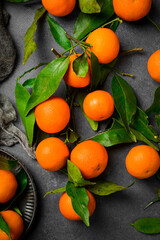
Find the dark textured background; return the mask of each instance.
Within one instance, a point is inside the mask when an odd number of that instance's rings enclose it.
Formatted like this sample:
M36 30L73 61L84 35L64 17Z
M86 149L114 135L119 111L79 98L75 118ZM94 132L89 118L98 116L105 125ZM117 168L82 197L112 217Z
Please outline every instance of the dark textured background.
M52 173L44 170L34 161L29 158L20 145L17 145L11 148L4 147L4 149L13 154L26 165L33 177L37 186L38 194L38 210L33 227L25 240L60 240L64 239L69 240L101 240L105 239L110 240L126 240L130 239L135 240L148 240L152 239L156 240L160 240L160 235L144 235L136 231L130 224L139 218L151 216L160 217L160 203L155 204L144 212L145 205L156 197L156 189L160 184L155 177L145 180L137 180L135 185L131 188L119 193L106 197L96 197L97 205L96 211L90 220L91 225L88 229L82 222L72 222L65 219L61 214L58 207L60 194L50 195L43 199L43 195L50 190L64 186L67 180L66 177L59 173ZM144 20L137 23L124 23L119 26L117 33L120 40L122 50L137 47L143 47L145 51L144 53L125 56L121 60L117 65L117 69L134 74L135 79L125 78L134 89L140 105L144 110L150 106L152 102L155 89L160 85L152 80L147 71L147 61L150 55L155 51L160 48L160 33L148 20ZM24 44L23 37L33 20L35 11L41 4L30 5L6 3L5 6L11 16L9 26L9 30L14 40L17 50L17 59L16 68L9 78L0 85L0 91L9 97L16 108L14 92L16 82L16 78L26 70L42 62L47 62L53 59L53 55L50 50L54 46L60 53L62 50L54 41L49 30L47 23L41 20L37 31L35 39L38 44L38 49L31 57L25 66L22 66ZM128 151L136 144L130 144L110 148L108 149L109 157L109 162L105 173L107 180L112 181L125 186L129 185L134 179L127 172L125 168L125 158ZM77 110L76 115L77 120L76 122L77 130L84 139L90 136L94 135L88 123L82 115L81 111ZM77 14L76 9L70 16L63 18L56 20L71 34ZM151 13L151 17L160 24L160 0L153 0L153 5ZM57 94L63 97L65 96L64 89L64 83L62 82ZM112 76L110 75L105 84L105 89L110 92L110 85ZM23 130L22 124L18 115L16 125ZM37 75L32 71L32 75L28 75L27 78ZM102 124L101 128L106 125Z

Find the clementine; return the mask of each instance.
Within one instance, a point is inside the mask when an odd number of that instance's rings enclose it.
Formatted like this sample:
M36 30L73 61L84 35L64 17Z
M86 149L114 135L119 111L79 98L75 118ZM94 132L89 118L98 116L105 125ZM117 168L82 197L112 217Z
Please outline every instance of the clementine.
M153 79L158 82L160 83L160 49L156 51L150 56L150 57L148 61L147 68L148 66L148 71L149 73L152 78Z

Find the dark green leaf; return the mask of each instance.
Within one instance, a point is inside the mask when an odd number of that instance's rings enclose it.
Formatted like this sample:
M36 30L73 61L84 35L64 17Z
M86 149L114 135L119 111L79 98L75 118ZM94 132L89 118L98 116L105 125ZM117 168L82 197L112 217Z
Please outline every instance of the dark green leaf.
M158 142L158 136L155 130L152 125L149 125L148 118L148 116L139 108L137 108L137 112L136 113L133 117L132 121L132 125L135 129L141 133L147 138L155 142Z
M160 87L158 87L155 92L154 96L154 100L152 105L146 110L146 113L148 116L154 114L155 113L159 114L160 112Z
M37 47L37 45L33 39L34 37L34 33L36 32L37 28L37 24L39 20L44 14L46 11L47 10L43 7L39 8L41 9L37 9L35 15L34 20L32 24L28 29L24 37L25 46L24 51L24 55L23 64L25 64L26 63L28 59L31 55L36 49Z
M104 64L100 65L101 69L101 75L100 84L102 87L105 82L108 76L112 71L112 70L117 62L118 60L118 58L115 59L115 60L108 64Z
M145 217L147 218L142 218L138 220L132 224L130 224L140 232L147 234L156 234L160 233L160 218L154 217Z
M16 102L17 108L22 120L23 124L25 128L28 139L31 146L32 146L34 133L35 118L35 114L33 110L27 115L29 116L25 116L25 109L27 105L27 103L30 97L30 93L27 90L27 89L17 82L16 85L15 92Z
M27 104L26 110L25 111L27 115L31 109L32 109L40 103L48 99L57 89L60 83L60 82L64 75L68 67L69 63L69 59L68 57L66 58L59 58L54 60L50 63L44 68L43 68L37 76L34 82L32 94Z
M158 113L155 115L155 119L158 126L160 129L160 113Z
M115 75L112 80L112 92L116 109L119 114L126 129L132 140L136 142L136 139L134 135L130 132L129 125L131 122L132 118L135 114L137 109L137 101L134 93L132 89L128 83L123 79L117 75Z
M27 80L23 83L23 87L28 88L26 89L33 88L33 83L34 85L35 78L32 78Z
M119 191L121 191L132 186L135 182L134 182L130 185L126 187L122 186L119 185L112 182L102 181L100 181L95 184L97 185L92 186L88 186L87 189L93 193L100 196L105 196L115 193Z
M19 208L15 207L12 209L16 212L22 217L22 214Z
M10 229L8 225L4 220L1 213L0 214L0 228L3 232L7 234L10 240L12 240L10 233Z
M114 146L115 145L125 143L129 143L133 142L133 141L128 134L125 128L118 123L117 120L114 120L112 127L107 131L100 133L89 139L95 141L106 147Z
M120 23L118 20L114 22L113 22L110 27L110 29L112 29L115 33Z
M156 174L157 179L160 181L160 169L159 169Z
M89 198L87 192L84 187L75 187L73 183L69 182L68 182L66 186L66 191L68 195L71 199L72 205L74 210L81 218L86 225L87 226L89 226L89 212L88 208Z
M84 13L92 14L95 13L99 13L101 12L101 8L97 1L95 0L79 0L79 2L80 10Z
M81 77L85 77L88 72L89 68L88 59L88 55L85 53L83 53L83 54L77 57L73 62L73 69L77 76Z
M96 183L88 181L83 178L81 173L78 167L73 163L69 160L67 162L68 178L68 180L73 183L76 187L81 187L87 185L93 185Z
M101 67L99 63L98 59L94 53L92 51L90 55L91 67L91 89L93 90L97 89L98 84L99 85L101 78Z
M78 134L74 131L72 131L74 130L70 131L69 137L69 141L70 143L74 143L80 138L79 134Z
M2 204L0 207L0 211L9 209L22 194L26 188L27 186L28 181L26 173L23 168L22 170L21 168L20 172L17 173L16 177L18 184L17 192L16 193L13 199L7 203L6 204Z
M0 169L6 170L10 170L14 169L17 165L17 162L13 160L10 160L1 155L0 156Z
M83 103L85 96L86 98L87 93L81 91L81 92L78 93L78 101L80 105L81 109L83 113L83 114L89 123L91 127L94 131L97 131L98 127L98 122L96 121L91 120L93 119L88 118L86 114L84 113L83 108Z
M103 24L107 22L107 21L114 13L113 5L112 0L100 0L99 3L101 7L101 13L99 14L86 14L81 12L78 17L74 27L74 37L80 40L81 39L89 33L95 29L99 27Z
M49 24L50 28L50 30L54 38L59 45L65 49L67 49L71 47L71 46L70 42L66 36L66 33L64 29L54 20L49 16L47 14L47 20Z
M57 189L47 192L44 196L45 198L48 194L55 193L61 193L66 191L66 187L62 187L62 188Z

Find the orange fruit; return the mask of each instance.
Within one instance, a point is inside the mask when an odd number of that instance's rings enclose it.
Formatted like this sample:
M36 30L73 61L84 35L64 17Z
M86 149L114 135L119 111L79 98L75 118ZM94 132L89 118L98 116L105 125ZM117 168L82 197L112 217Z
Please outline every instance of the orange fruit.
M87 140L77 145L72 151L70 157L71 162L73 162L80 170L83 176L83 177L87 179L96 177L100 175L105 169L107 165L108 161L108 155L106 150L102 145L95 141L91 140Z
M111 62L118 56L120 48L120 45L119 40L117 36L111 29L105 28L98 28L91 33L86 40L86 43L91 44L90 50L96 55L99 61L99 63L103 64L107 64Z
M133 147L128 154L126 158L126 167L128 172L133 176L137 178L142 179L148 178L154 175L158 170L160 166L160 158L158 152L153 148L149 146L143 145L138 145L140 146Z
M148 66L148 71L150 75L152 78L153 79L158 82L160 83L160 50L157 50L157 51L153 53L150 57L148 61L147 68Z
M9 226L10 230L10 232L12 240L18 240L22 234L24 229L24 226L23 221L20 215L14 211L10 210L6 210L8 211L2 211L1 213L4 220ZM0 228L0 240L9 240L9 238L6 233L4 233Z
M124 20L127 21L136 21L141 19L146 16L149 12L151 8L152 2L152 0L113 0L113 4L114 10L117 16L118 16Z
M90 70L89 68L88 72L85 77L81 77L77 76L75 72L73 70L73 61L81 54L74 55L76 54L74 54L70 56L70 61L68 69L63 78L66 83L70 86L76 88L81 88L85 87L89 85L91 81L91 77Z
M62 17L67 15L71 13L75 7L76 4L76 0L66 0L68 1L64 0L42 0L42 3L44 7L50 14L55 16Z
M86 115L90 118L95 121L102 121L108 118L113 115L114 109L114 103L113 98L110 93L107 92L102 90L98 90L88 94L85 98L83 104L83 109Z
M74 210L72 206L71 198L68 196L66 192L64 192L61 196L59 202L59 207L60 211L64 217L70 220L81 220L80 216L78 216L76 212ZM88 194L89 199L88 208L89 209L90 217L92 216L95 210L96 206L96 202L94 196L87 190L86 190Z
M35 111L35 116L37 124L42 131L49 133L55 133L59 132L64 129L67 125L70 119L70 110L68 105L65 100L61 98L56 96L52 96L47 100L36 106Z
M16 178L13 173L7 170L0 170L0 204L5 203L12 199L14 196L17 190L18 185L17 182Z
M64 167L66 163L69 156L69 150L67 146L63 141L58 138L54 137L50 137L50 138L45 139L39 143L39 144L36 149L36 156L37 160L41 166L43 168L49 171L57 171Z

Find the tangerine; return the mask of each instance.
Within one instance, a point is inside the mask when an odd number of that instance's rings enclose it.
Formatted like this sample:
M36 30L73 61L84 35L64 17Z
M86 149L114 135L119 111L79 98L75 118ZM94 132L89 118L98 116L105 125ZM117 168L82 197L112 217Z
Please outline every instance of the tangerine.
M148 62L147 66L148 70L149 73L152 78L153 79L158 82L160 83L160 49L156 51L150 56L150 57L148 61Z

